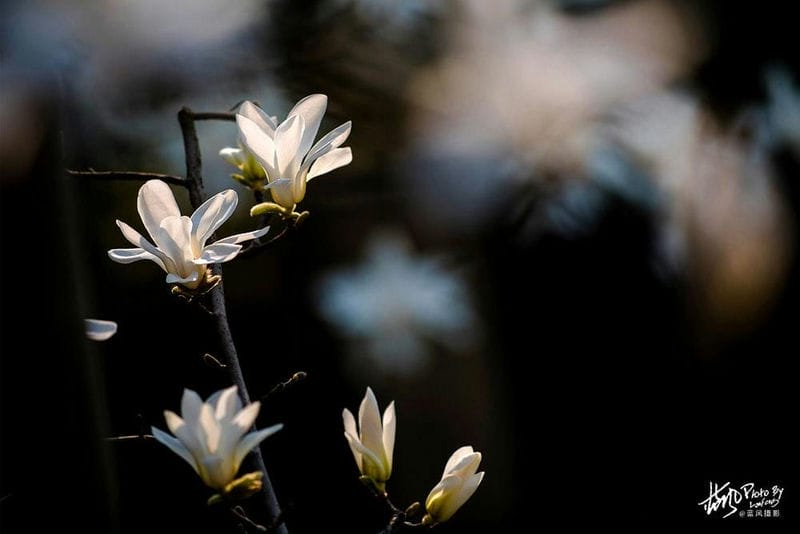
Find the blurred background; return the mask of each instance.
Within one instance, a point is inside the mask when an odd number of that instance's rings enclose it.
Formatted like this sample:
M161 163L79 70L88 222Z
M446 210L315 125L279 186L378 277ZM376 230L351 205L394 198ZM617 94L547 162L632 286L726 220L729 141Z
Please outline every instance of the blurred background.
M399 423L390 495L399 506L424 501L452 451L467 443L483 453L484 483L441 532L729 526L762 530L795 526L796 450L798 273L797 248L800 146L800 83L794 22L786 3L658 0L271 0L82 1L33 0L0 4L0 295L2 302L0 380L0 525L5 533L50 530L142 532L230 530L225 514L204 504L210 492L180 459L152 440L105 441L164 426L163 409L177 410L184 386L206 396L228 384L226 374L202 357L218 351L207 314L170 294L162 273L153 263L114 264L105 251L126 245L114 219L143 230L135 205L139 183L67 176L65 169L130 170L185 174L177 110L228 111L247 98L282 120L297 99L322 92L330 99L321 133L352 119L352 164L313 181L301 206L312 214L299 228L267 250L223 267L229 318L251 394L258 398L299 370L309 373L306 381L265 401L257 424L286 424L261 447L291 532L378 532L387 517L363 488L342 432L341 410L355 410L370 385L382 408L394 399ZM710 480L786 486L781 519L717 519L698 507ZM198 123L207 192L237 189L241 208L221 229L223 235L254 229L252 194L234 181L218 150L236 143L236 126L228 122ZM115 320L120 331L102 345L83 339L83 317ZM173 188L184 213L191 213L186 192Z

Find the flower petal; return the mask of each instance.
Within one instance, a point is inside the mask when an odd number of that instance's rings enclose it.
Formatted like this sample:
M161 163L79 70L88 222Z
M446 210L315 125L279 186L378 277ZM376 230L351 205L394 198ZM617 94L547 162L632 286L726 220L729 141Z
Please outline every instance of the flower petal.
M112 249L107 252L110 259L118 263L127 264L142 260L150 260L166 271L163 261L152 253L148 252L141 248L129 248L127 249Z
M194 271L188 275L184 277L178 275L174 273L168 273L164 281L168 284L193 284L199 280L199 273L196 271Z
M448 460L444 469L443 477L450 473L457 464L465 457L470 455L474 453L472 446L463 446L456 450L452 454Z
M241 245L228 244L216 242L218 243L207 246L203 249L201 256L193 261L194 264L199 265L215 263L221 263L229 261L235 258L242 249Z
M207 241L211 236L225 221L229 219L236 209L238 202L238 194L233 190L229 189L214 195L195 210L191 217L192 227L191 233L198 247L202 249Z
M192 261L201 251L195 251L193 245L191 237L191 229L192 223L189 217L183 216L174 217L170 216L163 220L157 233L154 237L161 251L172 260L176 269L169 271L182 277L189 276L194 269Z
M173 412L165 409L164 414L165 420L169 429L181 442L185 447L195 455L201 454L202 450L195 433L190 425L187 425L186 421Z
M268 233L270 227L268 226L261 229L233 235L216 241L213 245L222 244L238 244L250 240L262 237Z
M107 320L85 319L85 327L86 335L90 340L99 341L103 341L112 337L117 331L118 326L116 322Z
M259 412L260 408L260 401L255 401L239 411L233 419L232 424L241 429L243 434L247 430L252 427Z
M264 168L269 178L274 179L277 175L275 159L275 144L271 136L266 133L252 120L238 113L236 117L241 141L246 148Z
M235 470L237 471L243 460L250 451L265 439L279 431L283 428L283 424L276 424L265 429L249 433L237 444L234 454L233 459Z
M220 423L214 418L214 411L210 405L204 403L201 407L199 417L199 425L196 430L198 438L204 446L207 453L214 454L218 452L222 431Z
M199 473L197 465L190 451L179 440L155 427L151 427L151 433L156 440L169 448L173 452L178 455L191 465L195 472Z
M265 113L261 108L249 101L246 101L241 104L238 113L251 120L259 126L270 138L274 138L274 132L277 127L277 124L274 118Z
M396 421L395 404L393 400L384 412L383 419L383 431L382 438L383 446L387 460L389 469L391 471L393 460L393 452L395 440L396 426Z
M242 149L236 148L227 147L219 150L219 155L227 162L234 166L239 167L243 166L246 161L246 155Z
M473 475L477 470L481 461L481 453L475 452L461 458L458 462L451 466L447 474L454 474L463 477L467 477Z
M150 253L160 260L162 268L166 271L174 270L174 265L171 259L162 251L131 227L122 221L116 219L116 223L123 235L128 241Z
M193 426L197 426L200 412L203 402L200 396L193 390L185 388L181 400L181 415L188 425Z
M154 239L162 221L168 217L180 216L180 211L171 190L167 184L159 180L151 180L142 185L138 193L137 200L137 209L144 225L150 236Z
M346 141L350 134L352 126L352 121L349 121L337 127L321 138L311 149L306 157L304 164L311 165L313 161L325 153L340 146Z
M342 413L345 431L345 435L353 436L353 440L358 434L355 419L352 413L349 409L345 408ZM361 453L350 443L350 448L356 462L360 470L361 462Z
M381 418L378 406L377 401L371 388L367 387L366 393L359 408L359 420L360 440L362 445L371 451L382 460L385 455L383 445L383 433L381 425ZM385 462L381 461L378 465L384 465Z
M214 410L214 415L217 420L231 420L241 408L241 401L238 395L238 389L235 385L217 392L207 399L206 404L211 405Z
M270 183L264 188L270 190L274 201L278 204L287 209L292 209L296 203L293 194L293 180L282 178Z
M350 147L334 149L318 158L312 165L305 180L309 181L315 177L329 172L346 165L352 162L352 152Z
M441 479L430 492L426 500L425 506L428 513L437 521L445 521L450 518L455 511L449 504L453 499L454 495L458 492L463 482L460 478L454 475L450 475Z
M302 116L292 116L279 126L275 134L276 164L279 176L283 178L290 178L294 177L299 169L303 154L298 151L305 126L304 120Z
M474 493L480 484L484 476L484 472L480 472L462 481L461 486L446 499L444 505L441 509L439 519L441 521L446 521L452 517Z
M301 157L307 154L313 143L326 110L327 104L327 96L322 94L314 94L301 99L288 114L287 119L297 115L303 118L305 126L300 144L299 143L298 151Z
M346 432L344 434L355 456L356 450L361 456L360 460L358 464L359 469L362 474L366 475L365 462L368 462L376 467L380 471L379 476L384 482L387 477L383 476L383 463L379 457L372 451L363 445L356 437Z

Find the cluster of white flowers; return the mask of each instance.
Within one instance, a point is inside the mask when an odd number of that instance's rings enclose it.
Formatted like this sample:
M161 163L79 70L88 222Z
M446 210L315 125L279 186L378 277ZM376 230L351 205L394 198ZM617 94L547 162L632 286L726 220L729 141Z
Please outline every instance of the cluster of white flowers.
M219 155L239 169L234 178L255 191L270 191L274 202L264 202L251 208L251 214L276 213L287 219L301 217L294 209L304 198L307 181L352 162L351 148L342 146L350 134L351 122L344 123L314 143L327 105L326 95L311 95L299 101L281 124L250 101L242 103L236 116L240 148L224 148ZM135 248L108 250L108 256L117 263L151 260L167 273L166 280L176 291L200 294L213 288L220 279L207 266L230 261L242 251L242 244L266 235L269 227L230 236L207 244L215 232L233 215L239 199L232 189L215 194L188 216L183 216L168 184L158 180L149 180L138 191L137 209L150 240L122 221L116 220L123 235ZM168 410L163 413L171 435L152 426L153 437L187 462L205 484L218 492L208 502L247 497L262 489L262 472L252 472L236 478L245 456L269 436L281 429L281 424L251 431L260 408L259 401L243 406L236 385L213 393L205 402L195 391L184 389L180 415ZM443 335L464 329L470 317L453 313L453 309L470 310L462 301L462 288L454 278L441 274L433 263L408 259L404 247L393 242L374 253L374 282L385 287L387 269L393 281L387 299L378 299L365 312L359 303L344 321L351 326L370 317L362 330L373 331L378 339L393 328L398 337L413 339L414 330ZM347 408L343 412L345 435L362 475L383 493L391 475L396 426L394 402L381 415L373 391L368 387L356 418ZM470 447L461 447L450 457L440 482L431 491L426 502L426 513L420 524L429 525L448 520L474 492L484 475L476 472L482 456ZM105 340L116 332L117 323L86 319L86 334L90 339ZM356 295L376 292L370 287L365 293L345 279L339 280L340 290ZM327 307L347 310L334 296ZM420 343L414 342L411 353L421 353ZM387 311L380 309L391 302L400 303ZM398 321L398 316L408 317L408 322Z
M373 484L378 491L385 492L385 485L392 473L392 462L396 431L396 417L394 401L390 403L381 417L377 401L371 389L368 386L358 412L358 426L351 411L345 407L343 411L344 433L361 474ZM483 480L484 472L476 472L483 456L468 445L455 450L447 462L441 479L430 491L425 504L426 513L420 523L430 525L446 521L469 499Z

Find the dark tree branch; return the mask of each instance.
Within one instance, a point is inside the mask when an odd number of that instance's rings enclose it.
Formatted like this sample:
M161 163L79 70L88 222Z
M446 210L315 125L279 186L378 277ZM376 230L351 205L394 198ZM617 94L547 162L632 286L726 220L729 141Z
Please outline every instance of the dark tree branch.
M235 122L236 118L236 114L232 112L192 112L189 110L191 117L194 121L217 120L224 121L228 121Z
M202 176L202 160L195 125L195 120L227 119L222 118L232 114L197 114L185 107L178 112L178 119L184 140L186 171L190 201L194 209L200 206L206 199ZM227 317L223 281L210 291L211 307L216 328L221 344L221 359L233 382L237 386L240 398L244 404L250 404L250 399ZM257 470L261 471L264 475L262 480L263 486L262 492L269 521L274 522L280 517L281 512L259 447L255 447L249 457ZM280 522L275 531L279 534L289 534L284 524ZM213 267L215 275L221 275L221 265L215 263Z
M87 170L83 171L71 170L66 171L71 176L80 176L94 178L102 178L125 181L144 181L157 179L173 185L188 187L188 183L187 179L179 176L156 173L144 172L122 171L101 171Z

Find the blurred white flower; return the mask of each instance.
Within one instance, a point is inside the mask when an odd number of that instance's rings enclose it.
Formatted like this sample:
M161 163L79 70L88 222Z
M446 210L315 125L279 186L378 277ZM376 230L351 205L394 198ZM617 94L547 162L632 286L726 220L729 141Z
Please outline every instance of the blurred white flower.
M210 198L195 210L191 217L182 216L171 190L167 184L158 180L150 180L140 188L137 201L138 211L144 225L155 245L121 220L116 221L125 238L139 248L109 250L108 255L113 261L126 264L142 260L151 260L167 273L166 284L179 284L190 290L212 282L207 265L232 260L240 251L242 247L239 243L260 237L267 233L269 227L224 238L210 245L205 243L219 227L233 214L238 202L237 192L230 190L223 191Z
M735 128L723 128L694 96L673 91L648 96L619 110L609 125L608 136L630 153L652 178L665 199L660 228L662 253L670 266L690 278L699 312L711 320L706 324L727 329L734 325L738 329L756 324L780 290L787 274L793 244L787 222L787 208L778 188L774 174L762 144L751 136L744 135L747 116L743 116Z
M116 322L107 320L85 319L85 329L87 338L94 341L105 341L112 337L117 331L118 326Z
M775 144L786 143L800 158L800 90L792 80L788 71L783 68L774 67L768 71L766 77L766 84L768 96L767 109L767 125L770 141Z
M353 343L354 354L370 356L384 371L409 375L419 371L425 364L430 352L429 341L441 342L453 350L464 350L475 340L475 321L467 287L459 276L444 269L436 259L416 256L410 252L408 243L402 237L392 234L373 237L368 246L365 259L362 264L328 274L319 285L319 305L322 315Z
M358 428L354 417L348 408L343 409L344 434L349 444L355 460L362 475L369 478L381 491L385 491L385 483L390 478L392 470L392 462L396 428L396 418L394 400L389 404L384 413L382 421L377 401L371 389L368 386L365 395L360 405L358 416Z
M204 403L197 393L189 389L184 390L181 405L181 417L169 410L164 411L165 420L174 437L152 426L153 437L189 463L206 485L221 492L233 481L245 456L266 438L280 430L283 425L279 424L261 430L245 433L252 427L260 408L258 400L243 408L235 386L214 393Z
M237 167L246 163L248 155L236 150L246 150L262 166L268 183L263 187L270 190L275 204L266 203L254 207L250 214L258 213L277 206L290 213L305 196L306 182L316 177L348 164L353 160L350 147L340 147L350 134L352 123L348 121L331 131L314 144L327 104L327 96L315 93L299 101L289 113L286 120L280 123L251 102L244 102L236 117L242 149L224 149L220 154Z
M481 460L481 453L473 451L472 446L466 446L458 449L451 455L445 467L441 480L431 491L426 500L426 514L423 520L423 524L433 524L446 521L472 496L483 479L485 472L476 472Z

